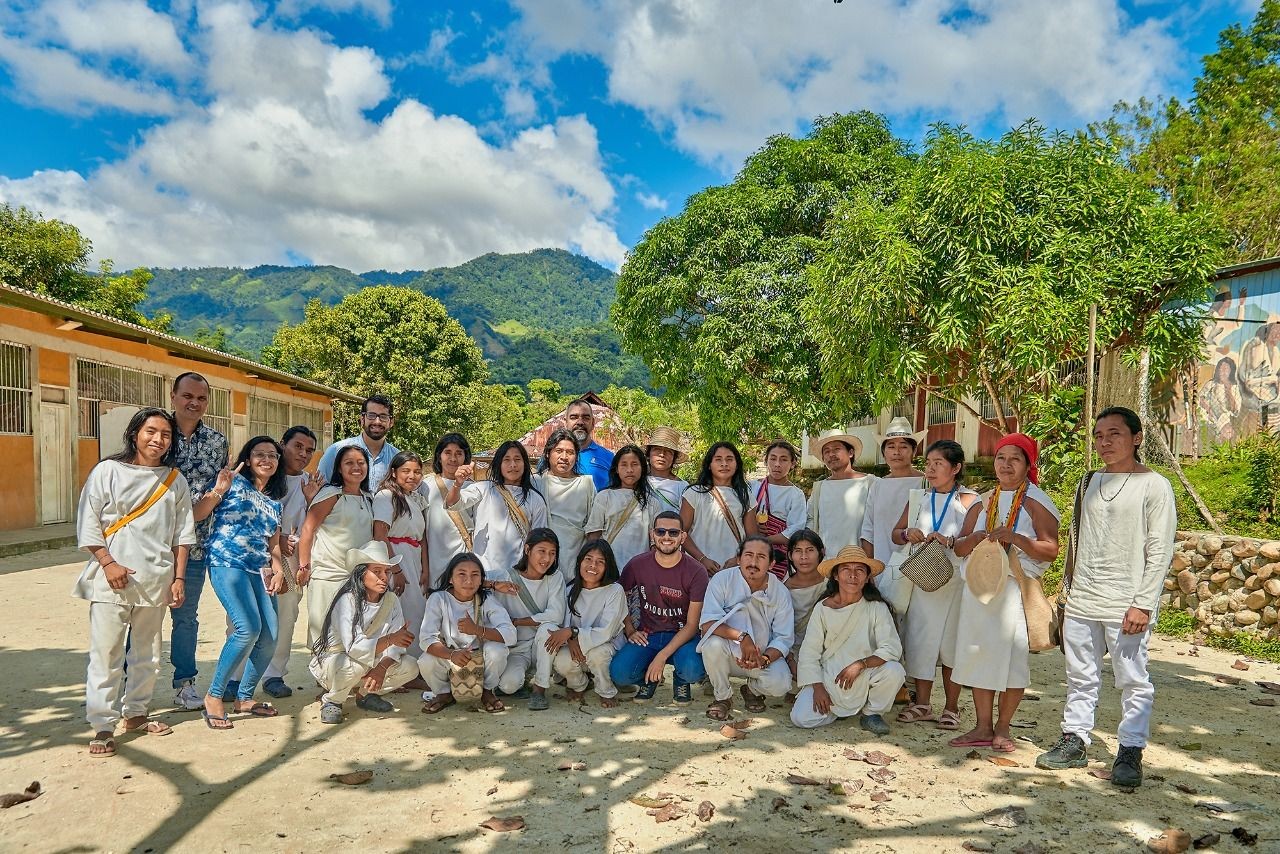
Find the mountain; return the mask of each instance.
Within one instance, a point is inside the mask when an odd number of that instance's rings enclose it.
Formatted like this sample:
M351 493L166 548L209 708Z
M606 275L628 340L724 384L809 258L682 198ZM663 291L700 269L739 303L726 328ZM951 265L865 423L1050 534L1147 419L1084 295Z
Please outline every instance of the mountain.
M647 385L648 375L638 358L623 354L607 313L615 298L616 277L611 271L584 257L561 250L545 249L519 254L488 254L454 267L398 272L378 270L360 274L333 266L289 267L266 265L250 268L155 268L143 312L170 312L176 333L195 338L220 327L226 331L227 345L256 357L281 323L297 323L303 319L306 304L313 298L331 306L350 293L370 285L390 284L414 288L440 300L480 345L490 363L494 382L523 385L537 376L558 381L567 394L602 388L611 382L634 386Z

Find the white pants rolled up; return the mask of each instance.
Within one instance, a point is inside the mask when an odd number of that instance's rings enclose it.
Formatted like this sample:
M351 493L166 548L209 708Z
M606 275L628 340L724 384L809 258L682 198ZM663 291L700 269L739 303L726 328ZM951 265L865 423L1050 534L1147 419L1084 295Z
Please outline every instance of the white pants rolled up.
M343 652L326 656L322 663L313 658L309 670L325 691L322 697L323 702L341 705L371 669L354 661ZM388 669L378 694L388 693L402 686L419 675L418 661L405 654Z
M449 660L432 655L424 650L418 661L421 674L433 693L439 694L452 692L450 681L450 673L454 666ZM484 670L483 687L487 690L495 690L498 686L498 682L506 668L510 650L505 644L493 642L484 642L481 649Z
M90 602L90 637L89 660L86 676L86 719L96 732L113 731L121 719L148 715L160 663L161 634L166 606L134 606ZM125 651L127 637L129 649Z
M713 636L703 641L701 653L704 667L713 689L715 701L729 700L734 693L729 679L734 676L746 678L748 687L754 693L771 697L785 696L791 686L791 674L784 658L775 661L766 669L745 670L737 662L739 647L727 639L717 636Z

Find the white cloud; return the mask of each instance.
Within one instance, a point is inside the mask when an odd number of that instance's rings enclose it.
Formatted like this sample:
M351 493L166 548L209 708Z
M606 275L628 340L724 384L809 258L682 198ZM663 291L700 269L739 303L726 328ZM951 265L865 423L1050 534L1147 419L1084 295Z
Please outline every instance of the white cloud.
M392 0L281 0L277 7L277 13L283 17L295 18L310 10L317 9L337 13L364 12L384 25L390 24L392 15Z
M89 67L75 55L59 48L35 46L19 39L0 34L0 64L7 67L16 85L20 98L72 114L85 114L104 108L146 115L167 115L178 111L179 103L169 91L151 82L118 76Z
M291 253L357 270L419 268L458 263L489 251L512 252L547 246L579 250L606 264L619 265L625 252L611 223L616 192L605 172L594 127L583 116L565 117L497 142L485 139L475 126L458 117L439 114L414 99L401 100L375 122L365 112L385 102L391 90L380 59L369 49L338 47L314 31L287 32L258 21L248 5L231 3L201 7L196 45L207 65L208 107L192 108L143 134L129 153L88 173L48 170L18 179L0 177L0 201L26 205L77 225L94 242L97 258L112 257L119 266L287 263Z
M867 108L902 117L922 113L941 119L973 123L991 119L1012 124L1034 115L1050 123L1073 123L1103 116L1116 100L1160 91L1180 57L1178 46L1158 19L1134 23L1114 0L930 0L784 3L731 0L515 0L522 17L510 43L543 62L566 53L592 55L606 66L610 98L642 110L656 126L671 133L678 145L704 159L731 165L774 133L800 130L817 115Z
M638 203L647 210L660 211L666 210L667 206L666 200L655 194L641 191L635 193L635 198Z
M182 69L188 64L189 58L179 37L173 19L152 9L142 0L52 0L41 7L37 17L45 19L46 30L63 45L77 52L111 57L120 56L127 57L141 65L170 70Z

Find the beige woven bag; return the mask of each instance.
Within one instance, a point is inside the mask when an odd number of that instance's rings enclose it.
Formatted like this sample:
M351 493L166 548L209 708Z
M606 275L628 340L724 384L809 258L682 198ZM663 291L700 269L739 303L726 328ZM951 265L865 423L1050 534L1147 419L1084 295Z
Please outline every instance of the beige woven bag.
M951 580L954 574L954 567L948 554L948 549L936 540L931 540L911 552L898 569L901 574L925 592L933 592L941 588Z
M457 702L475 702L480 700L484 689L484 665L481 645L477 642L472 644L472 648L467 648L471 655L470 661L461 667L451 664L449 678L452 694ZM479 596L473 599L474 609L473 620L479 625Z

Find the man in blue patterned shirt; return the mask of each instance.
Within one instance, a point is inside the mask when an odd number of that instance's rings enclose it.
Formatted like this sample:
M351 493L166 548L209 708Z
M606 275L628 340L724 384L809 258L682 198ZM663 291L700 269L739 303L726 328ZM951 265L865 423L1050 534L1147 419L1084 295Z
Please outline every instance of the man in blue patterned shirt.
M205 543L211 527L211 512L222 496L214 489L218 473L228 465L228 441L225 436L202 421L210 401L210 388L207 380L196 372L185 372L176 378L172 387L171 402L179 430L175 437L176 451L174 464L189 484L195 517L204 519L195 525L198 542L190 548L185 579L185 600L181 606L171 609L172 625L170 656L174 668L173 687L177 692L174 703L181 708L195 710L203 708L203 692L195 687L197 672L195 654L198 631L198 606L206 575Z

